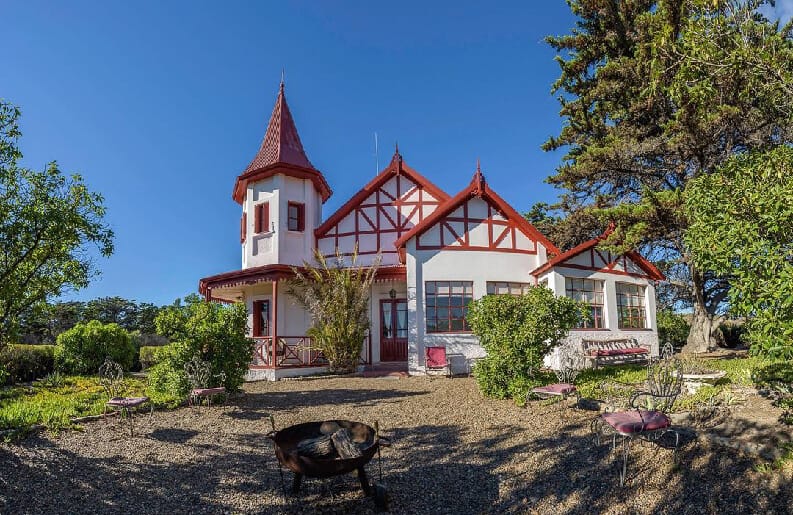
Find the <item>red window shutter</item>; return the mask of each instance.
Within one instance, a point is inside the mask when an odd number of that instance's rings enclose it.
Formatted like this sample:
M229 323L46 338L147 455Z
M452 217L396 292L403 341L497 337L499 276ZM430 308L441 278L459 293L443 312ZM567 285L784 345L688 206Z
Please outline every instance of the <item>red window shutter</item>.
M256 205L254 209L254 233L258 233L262 232L261 225L262 225L261 214L261 205Z
M261 204L262 212L262 231L267 233L270 229L269 210L269 202L265 202Z
M240 227L240 242L244 244L246 237L246 223L247 219L246 217L246 213L243 213L242 215Z
M262 301L253 301L253 323L252 332L253 336L261 336L261 321Z

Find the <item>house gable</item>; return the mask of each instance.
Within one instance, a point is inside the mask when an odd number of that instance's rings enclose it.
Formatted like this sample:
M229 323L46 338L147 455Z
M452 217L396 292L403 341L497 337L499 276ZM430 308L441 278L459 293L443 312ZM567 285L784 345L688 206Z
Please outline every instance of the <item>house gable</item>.
M523 217L516 212L488 186L478 168L469 186L445 203L429 217L400 238L396 244L401 250L409 239L416 237L416 250L463 250L507 252L530 254L537 254L539 245L551 253L559 253L558 249Z
M323 256L334 256L337 248L344 255L352 255L357 244L359 256L373 256L380 253L384 264L398 264L397 250L394 244L399 238L427 218L443 203L448 200L449 196L417 172L403 163L401 156L397 151L388 167L384 170L323 223L315 232L317 248Z

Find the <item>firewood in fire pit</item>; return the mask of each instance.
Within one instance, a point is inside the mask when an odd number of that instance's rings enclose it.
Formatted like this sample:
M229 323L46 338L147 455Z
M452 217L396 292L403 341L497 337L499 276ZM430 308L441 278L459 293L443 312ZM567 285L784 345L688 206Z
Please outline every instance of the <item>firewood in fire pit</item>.
M335 458L337 454L331 436L325 435L319 437L301 440L296 446L296 450L299 455L310 457L328 459Z
M330 435L338 431L341 427L337 422L333 421L324 421L320 426L320 432L324 435Z
M350 431L347 429L340 429L331 435L333 445L341 458L346 459L360 457L362 454L360 448L352 440Z

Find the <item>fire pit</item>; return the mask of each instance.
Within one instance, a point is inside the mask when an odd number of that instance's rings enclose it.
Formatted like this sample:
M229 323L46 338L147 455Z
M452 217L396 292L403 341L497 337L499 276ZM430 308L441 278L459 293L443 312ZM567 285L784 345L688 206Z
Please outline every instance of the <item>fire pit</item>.
M380 436L377 430L363 423L344 420L336 420L302 423L276 431L271 418L273 430L265 436L272 440L279 465L291 470L295 474L291 491L294 495L299 492L303 477L324 478L349 473L356 469L362 490L366 496L374 496L377 508L385 508L386 500L386 490L381 484L370 485L364 466L379 452L381 446L389 446L390 442L387 438Z

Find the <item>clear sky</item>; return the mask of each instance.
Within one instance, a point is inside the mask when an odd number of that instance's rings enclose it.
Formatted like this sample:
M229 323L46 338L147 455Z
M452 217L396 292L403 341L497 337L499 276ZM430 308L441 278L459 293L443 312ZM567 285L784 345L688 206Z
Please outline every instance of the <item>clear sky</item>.
M286 70L286 96L309 158L323 173L335 193L323 207L326 218L376 174L373 135L379 133L381 168L387 164L397 140L406 162L452 195L468 184L478 156L488 183L520 212L538 201L552 201L557 193L543 181L559 163L560 155L544 153L539 146L561 128L557 102L549 93L558 71L553 52L543 41L545 35L566 33L575 23L564 0L481 2L376 1L222 2L176 1L53 2L0 0L0 44L5 53L0 71L0 96L22 107L24 165L38 169L56 159L64 171L82 173L90 188L105 195L109 222L116 234L116 252L110 259L97 259L102 275L88 288L68 297L82 299L113 295L162 304L197 290L198 278L240 268L239 207L230 197L234 180L257 151L275 100L282 68ZM778 4L778 12L788 17L792 0Z

